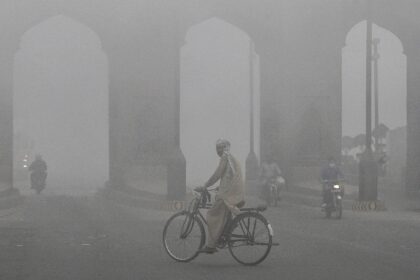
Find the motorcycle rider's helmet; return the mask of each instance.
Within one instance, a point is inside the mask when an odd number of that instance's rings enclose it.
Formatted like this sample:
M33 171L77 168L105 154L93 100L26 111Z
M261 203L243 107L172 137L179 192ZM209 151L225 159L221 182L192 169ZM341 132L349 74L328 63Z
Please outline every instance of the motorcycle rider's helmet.
M328 158L328 164L331 168L332 167L336 166L335 158L331 156Z

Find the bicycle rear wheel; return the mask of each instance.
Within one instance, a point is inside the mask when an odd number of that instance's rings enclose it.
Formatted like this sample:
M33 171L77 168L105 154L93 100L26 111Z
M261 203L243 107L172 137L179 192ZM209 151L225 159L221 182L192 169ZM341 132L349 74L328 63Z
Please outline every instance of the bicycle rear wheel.
M272 230L271 226L265 218L260 213L250 212L239 215L233 222L228 241L229 250L234 259L240 263L246 265L256 265L262 262L268 255L271 249L272 243Z
M188 262L195 258L199 254L199 250L202 248L205 242L205 231L202 221L188 212L184 211L175 214L168 220L164 228L163 235L163 244L166 251L170 257L177 261L184 262Z

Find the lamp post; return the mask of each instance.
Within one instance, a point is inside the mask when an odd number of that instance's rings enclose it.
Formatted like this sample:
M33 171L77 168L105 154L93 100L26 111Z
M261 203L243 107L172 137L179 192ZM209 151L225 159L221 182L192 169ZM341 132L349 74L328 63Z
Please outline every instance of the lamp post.
M371 21L372 4L371 0L367 0L367 18L366 47L366 148L361 158L359 165L359 200L364 201L377 201L377 191L378 169L377 164L374 158L372 150L372 102L372 29L372 19Z
M248 187L252 182L256 180L258 175L258 160L254 148L254 46L252 40L250 40L249 45L249 87L250 109L250 151L247 157L246 162L246 178Z
M374 128L376 132L374 136L375 140L375 152L377 155L380 151L379 150L379 139L378 135L379 119L379 98L378 77L378 61L380 57L379 53L378 52L378 46L380 42L380 38L376 38L372 40L373 48L373 53L372 57L374 69L373 68L374 78L373 76L374 81L374 85L375 107L375 128Z

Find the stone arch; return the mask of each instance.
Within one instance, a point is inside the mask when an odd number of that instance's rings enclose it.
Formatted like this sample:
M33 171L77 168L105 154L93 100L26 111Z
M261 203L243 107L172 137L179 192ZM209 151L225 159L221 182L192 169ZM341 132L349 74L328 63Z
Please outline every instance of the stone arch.
M99 36L89 27L68 16L56 15L43 21L24 32L20 41L20 46L15 56L15 72L27 82L35 84L33 91L20 83L15 83L16 116L25 116L23 120L16 118L17 129L24 129L38 139L36 151L43 153L50 162L51 179L59 180L53 173L58 174L60 162L58 155L62 158L61 167L67 167L70 174L72 166L77 166L74 161L80 160L79 171L74 167L73 174L79 172L80 181L75 180L74 184L89 185L93 183L100 187L108 179L109 143L108 100L109 96L108 79L108 59L103 49ZM46 110L55 117L47 117L35 111L34 118L45 122L37 129L44 130L48 137L36 133L36 128L32 128L34 123L28 119L23 106L28 106L25 102L26 94L29 100L34 101L34 94L40 95L35 98L41 101L31 104L38 109L48 106ZM44 79L45 85L33 81L28 76L29 71L36 68L44 69L46 74L40 74L40 80ZM65 158L65 150L72 151L73 156ZM67 124L61 126L55 119L63 121L67 118ZM71 137L71 127L76 128L78 132ZM84 171L90 169L96 176L92 176ZM82 76L76 68L84 65L80 72L87 76ZM60 98L53 91L66 94ZM57 73L52 72L51 66L57 67ZM62 180L72 181L61 174ZM72 157L73 165L68 167L67 162L71 162ZM61 98L65 99L68 104L60 102ZM26 62L29 70L23 69ZM50 143L52 152L45 143ZM55 133L50 129L56 126ZM50 78L54 74L58 75L54 78ZM64 61L68 66L61 65ZM55 102L52 107L50 102ZM60 144L65 149L60 149ZM69 75L66 79L63 75ZM71 44L71 48L66 45ZM67 70L67 74L62 73Z
M357 24L347 33L345 46L342 51L343 59L343 80L343 104L348 104L348 96L361 95L358 100L361 104L364 103L365 93L364 75L366 47L365 44L365 33L364 29L366 25L366 21L362 21ZM401 41L393 32L374 24L374 37L382 38L382 42L378 45L380 55L379 62L379 72L383 72L382 70L391 68L382 65L390 65L390 55L399 54L403 55L396 57L396 65L402 68L402 71L405 72L405 59L404 49ZM355 110L355 108L349 108L343 112L343 118L344 134L348 133L347 127L350 120L349 118ZM391 87L395 86L391 84L380 89L382 96L384 96L386 101L390 96L395 95L396 89ZM404 89L403 88L404 100L406 97L406 91L405 86L406 82L405 75L403 72L401 77L395 76L399 73L390 73L394 75L388 78L393 79L398 79L400 83L403 83ZM364 108L360 108L362 114L358 114L360 126L364 126L365 123ZM354 85L357 75L357 83L359 86L355 91L353 88L353 93L348 92L349 84ZM380 74L379 79L380 85L387 82ZM400 118L404 118L404 122L399 121L399 125L405 125L406 121L406 116L401 115ZM348 69L344 69L344 65L354 70L358 67L353 73L348 73ZM400 109L405 111L406 104L399 104ZM352 134L363 133L364 129L360 128L359 130ZM386 108L386 104L382 104L380 110ZM394 108L398 104L393 103ZM382 115L382 117L387 117L387 115ZM348 82L350 78L352 82ZM356 120L352 117L352 121ZM387 123L391 122L388 119Z
M187 174L189 174L189 183L198 183L199 178L203 179L209 175L207 171L214 168L214 163L211 159L216 156L214 152L214 143L217 138L230 138L233 147L233 151L241 162L244 170L246 156L249 151L249 113L250 63L251 59L254 66L252 74L255 105L259 105L258 74L259 64L258 57L252 46L251 39L247 33L230 23L216 17L212 17L190 28L186 35L186 43L181 50L181 89L181 118L181 143L182 149L187 159ZM191 150L191 146L186 144L189 139L200 136L199 129L193 118L187 116L193 111L192 102L201 106L197 110L208 123L214 123L211 127L213 134L196 141L205 151L202 157L207 158L204 162L205 168L198 167L206 172L195 177L196 182L191 176L191 169L196 168L198 163ZM202 52L203 64L214 68L223 65L232 70L237 66L237 70L219 75L223 71L204 76L207 70L200 71L199 61L196 52ZM233 121L239 124L245 124L245 129L238 129L243 138L240 139L229 131L228 126L232 126ZM202 92L201 96L194 93L194 86L185 82L189 79L195 81L201 80ZM220 105L219 113L213 106L210 110L211 104L224 99L231 105ZM239 110L224 121L217 114L226 116L229 107ZM254 121L255 131L259 132L259 109L256 109ZM254 133L254 138L258 138L254 145L259 155L259 133ZM203 50L210 45L214 47L206 50L213 59L210 63ZM231 55L228 62L219 59L225 57L228 51ZM188 63L199 67L193 71ZM188 128L193 126L197 128L194 133ZM212 34L211 37L199 36L202 34ZM230 38L228 43L219 38ZM196 77L185 76L196 72ZM231 51L237 49L237 54ZM221 84L215 83L217 79ZM198 150L197 145L193 149ZM235 96L237 103L234 102Z
M103 51L101 39L97 32L95 32L92 28L76 18L62 14L56 14L39 20L26 27L25 31L20 34L19 39L20 37L19 44L19 49L25 42L25 38L28 33L36 32L37 29L42 29L46 26L50 25L56 21L60 21L64 19L70 21L72 25L76 25L88 31L89 35L85 36L84 40L89 40L92 47L97 47Z
M195 34L196 33L198 33L199 29L203 29L203 27L207 27L213 24L213 25L216 24L220 26L218 27L220 31L227 32L232 32L232 30L237 33L239 33L239 35L237 36L247 37L247 39L251 40L250 36L244 31L240 28L238 27L226 20L218 17L210 17L200 22L191 26L187 32L185 38L186 43L188 43ZM226 30L226 29L230 29L231 30ZM219 27L221 26L222 28Z
M402 183L405 174L400 173L404 166L396 166L406 162L405 153L399 153L407 147L398 147L408 139L399 139L406 136L400 131L407 126L407 62L403 42L392 30L383 27L373 22L373 37L381 40L377 42L379 52L378 69L379 75L378 80L379 90L379 123L384 123L392 129L389 137L390 141L385 148L388 155L388 171L394 174L392 179L396 179L396 170L398 170L398 180L393 180L394 185ZM345 45L342 50L342 112L343 136L350 136L354 137L359 134L364 134L366 121L365 110L365 99L366 31L366 20L361 20L346 33ZM375 129L375 93L374 76L372 73L372 129ZM353 151L354 156L361 151ZM348 159L353 162L356 158ZM375 147L373 140L373 148Z
M18 50L21 44L21 38L30 30L36 27L39 27L52 20L63 17L70 19L76 24L81 25L92 32L93 36L98 38L101 49L105 52L107 52L107 38L105 29L103 25L106 22L101 22L98 18L92 17L88 14L82 13L76 10L70 12L65 9L65 5L58 9L51 7L47 7L43 10L40 9L38 4L31 12L24 12L20 13L20 9L16 10L16 19L14 25L14 30L15 30L12 41L13 51Z

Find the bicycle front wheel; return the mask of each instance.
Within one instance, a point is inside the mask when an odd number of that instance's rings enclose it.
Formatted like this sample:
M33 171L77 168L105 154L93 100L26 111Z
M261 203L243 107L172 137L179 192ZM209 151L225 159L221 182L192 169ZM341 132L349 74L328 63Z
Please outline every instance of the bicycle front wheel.
M265 218L259 213L250 212L239 215L234 221L230 232L228 244L229 246L229 250L234 259L240 263L246 265L256 265L262 262L268 255L271 249L272 243L272 230L271 226Z
M205 231L202 221L188 212L184 211L175 214L168 220L164 228L163 235L163 241L164 247L169 256L177 261L184 262L190 261L199 255L199 251L203 246L205 242Z

